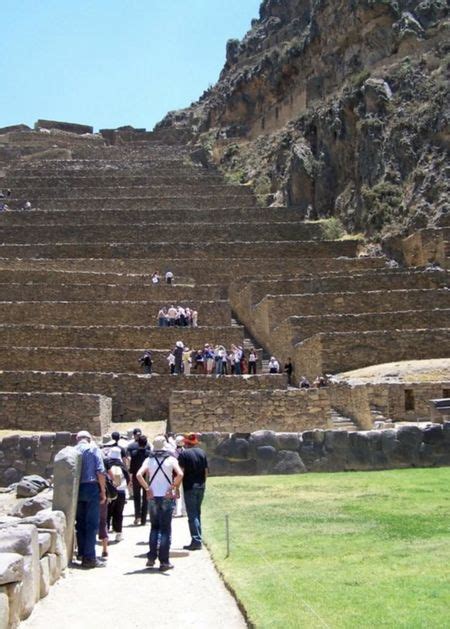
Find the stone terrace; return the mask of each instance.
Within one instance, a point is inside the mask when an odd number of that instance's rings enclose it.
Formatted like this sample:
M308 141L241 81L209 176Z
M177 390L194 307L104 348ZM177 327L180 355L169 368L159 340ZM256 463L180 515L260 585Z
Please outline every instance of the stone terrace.
M286 395L286 377L266 375L214 378L198 375L174 377L168 375L166 355L178 339L193 349L208 343L249 344L243 325L264 350L276 354L281 361L292 355L298 372L314 377L322 370L337 371L401 356L422 357L448 353L449 347L446 319L450 305L446 274L406 268L390 269L383 257L359 257L359 240L326 241L323 223L302 221L296 209L258 207L249 187L227 184L218 172L193 164L185 148L164 146L154 142L131 142L110 146L98 135L79 136L61 131L46 133L30 131L0 134L0 189L11 188L10 211L0 213L0 388L5 394L40 393L43 406L36 414L43 418L52 393L97 395L112 398L112 421L130 421L169 418L169 402L173 393L174 425L182 431L183 418L196 406L196 422L206 429L208 408L216 407L214 426L220 428L220 407L233 400L228 422L235 430L248 431L245 409L260 404L261 414L252 420L251 429L267 427L266 409L281 430L285 409L298 405L298 431L316 425L330 425L331 409L325 393L319 405L313 395ZM155 327L159 307L173 303L197 308L200 326L195 329L163 329ZM141 375L138 359L144 349L152 349L156 374L151 377ZM150 284L151 272L171 270L175 273L175 286ZM20 210L26 200L32 202L32 211Z

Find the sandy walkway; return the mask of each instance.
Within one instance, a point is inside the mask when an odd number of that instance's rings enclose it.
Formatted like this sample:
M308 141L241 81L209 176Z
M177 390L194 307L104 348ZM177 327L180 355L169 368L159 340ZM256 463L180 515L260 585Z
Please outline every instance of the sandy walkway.
M52 587L48 596L37 604L30 618L20 624L20 628L47 629L51 626L67 629L111 627L142 629L152 627L210 629L222 627L229 629L243 629L246 624L234 600L224 586L216 572L206 550L191 552L181 550L183 545L190 542L186 517L173 519L173 535L171 559L175 566L174 570L164 573L145 567L149 527L132 527L131 502L127 502L124 524L124 541L111 544L106 568L87 570L68 568L66 577Z

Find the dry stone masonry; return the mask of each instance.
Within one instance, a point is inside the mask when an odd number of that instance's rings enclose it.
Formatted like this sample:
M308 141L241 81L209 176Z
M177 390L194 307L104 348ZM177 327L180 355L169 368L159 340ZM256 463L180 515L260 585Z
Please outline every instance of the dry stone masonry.
M359 409L355 392L288 391L286 376L261 373L269 352L283 364L290 355L294 363L294 385L302 374L312 379L322 372L334 373L391 360L446 357L450 353L448 276L445 270L392 265L386 257L361 255L364 243L357 239L328 240L325 222L304 221L304 213L295 208L259 207L250 187L229 183L202 158L193 163L187 146L162 144L163 129L153 134L131 129L96 133L79 126L38 120L35 130L19 127L0 132L1 187L12 189L8 211L1 212L0 277L0 412L2 427L68 432L87 427L100 435L111 421L167 419L175 430L222 430L251 432L258 429L297 430L334 427L339 411L356 426L368 428L367 412ZM259 363L257 376L212 378L200 375L170 377L166 357L178 339L194 350L210 344L257 346ZM183 330L157 328L158 309L173 302L199 310L199 328ZM402 258L425 260L417 252L422 245L432 251L430 232L403 246ZM152 272L170 270L176 275L174 285L151 285ZM137 358L147 349L153 351L153 376L143 375ZM27 472L31 462L16 465L7 457L10 478ZM25 199L31 202L32 210L22 210ZM404 418L398 409L395 420Z

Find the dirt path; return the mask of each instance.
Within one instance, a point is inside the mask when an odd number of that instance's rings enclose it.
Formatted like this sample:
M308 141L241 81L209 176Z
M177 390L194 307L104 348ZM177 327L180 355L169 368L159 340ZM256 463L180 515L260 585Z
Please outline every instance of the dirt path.
M20 624L20 628L46 629L50 626L61 627L65 629L87 629L105 627L120 627L126 629L147 629L151 627L210 629L224 626L228 629L243 629L246 624L233 598L225 588L214 567L206 550L191 552L183 551L181 546L189 542L187 518L177 518L173 520L171 559L175 566L171 572L161 573L156 569L145 568L149 527L132 527L131 503L127 502L124 523L124 540L110 545L108 562L105 568L89 570L69 567L66 577L52 587L48 596L37 604L30 618Z

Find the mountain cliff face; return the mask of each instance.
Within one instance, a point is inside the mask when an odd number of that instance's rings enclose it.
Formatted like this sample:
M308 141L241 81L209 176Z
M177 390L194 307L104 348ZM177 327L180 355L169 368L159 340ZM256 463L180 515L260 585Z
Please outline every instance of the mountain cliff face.
M263 0L259 17L242 41L232 40L227 43L226 62L217 84L205 92L198 102L184 110L169 113L155 129L158 134L182 129L193 144L202 144L231 179L253 185L261 201L271 204L295 206L308 218L337 216L350 231L361 231L375 237L412 231L417 228L437 224L448 210L448 167L446 161L448 146L448 67L450 56L447 1L441 0Z

